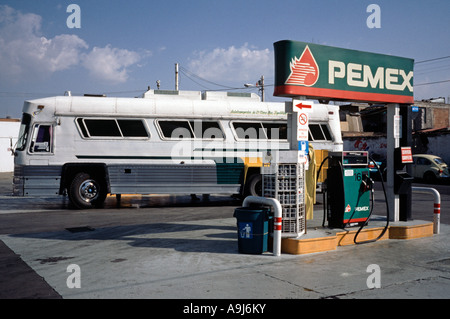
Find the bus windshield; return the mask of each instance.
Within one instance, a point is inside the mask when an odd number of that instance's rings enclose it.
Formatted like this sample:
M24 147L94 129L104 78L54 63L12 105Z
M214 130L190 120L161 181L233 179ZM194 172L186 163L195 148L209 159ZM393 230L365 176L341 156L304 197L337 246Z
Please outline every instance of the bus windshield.
M18 138L16 150L21 151L25 149L29 132L29 128L31 120L31 118L30 114L29 114L24 113L22 119L21 124L19 132L19 138Z

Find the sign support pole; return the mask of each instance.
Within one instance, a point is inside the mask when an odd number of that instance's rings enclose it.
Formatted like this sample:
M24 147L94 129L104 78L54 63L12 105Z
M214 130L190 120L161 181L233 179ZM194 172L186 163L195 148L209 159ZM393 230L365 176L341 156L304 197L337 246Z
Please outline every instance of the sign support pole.
M390 221L399 221L399 195L394 193L394 176L395 172L394 165L394 152L396 147L397 149L400 145L401 129L401 125L400 108L399 104L387 104L387 173L386 182L387 184L386 191L390 215L389 217Z
M400 140L400 147L412 147L412 124L411 105L404 104L400 106L400 114L402 117L402 132ZM400 221L407 221L412 219L412 195L411 184L406 191L399 196L400 204L400 210L399 217ZM410 175L412 175L412 169L411 165L406 165L406 172Z

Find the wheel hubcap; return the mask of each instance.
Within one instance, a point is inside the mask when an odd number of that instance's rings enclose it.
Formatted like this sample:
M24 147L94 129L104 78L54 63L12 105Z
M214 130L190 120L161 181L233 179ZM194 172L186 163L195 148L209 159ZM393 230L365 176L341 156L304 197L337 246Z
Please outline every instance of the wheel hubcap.
M86 180L80 185L79 192L81 198L86 202L90 202L95 199L98 195L98 187L94 180Z

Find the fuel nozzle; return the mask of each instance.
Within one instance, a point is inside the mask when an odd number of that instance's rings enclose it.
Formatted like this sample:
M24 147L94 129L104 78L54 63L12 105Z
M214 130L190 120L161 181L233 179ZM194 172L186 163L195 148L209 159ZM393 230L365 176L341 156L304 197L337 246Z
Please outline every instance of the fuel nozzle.
M372 190L373 188L373 184L374 184L373 180L369 177L368 173L364 172L362 175L360 190L361 193Z

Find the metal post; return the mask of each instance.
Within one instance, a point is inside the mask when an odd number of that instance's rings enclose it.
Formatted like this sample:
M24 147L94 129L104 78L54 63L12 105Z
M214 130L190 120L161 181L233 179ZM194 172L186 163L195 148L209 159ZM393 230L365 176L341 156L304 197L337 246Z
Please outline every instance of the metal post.
M178 91L179 89L179 64L177 63L175 63L175 91Z
M274 221L273 244L273 256L281 256L281 247L282 215L282 207L278 200L271 198L253 196L249 196L244 199L242 206L247 208L251 203L255 204L271 206L274 211Z
M440 205L441 201L440 198L440 194L437 190L433 188L421 187L414 187L413 185L412 190L413 192L426 193L431 194L434 196L433 227L433 233L435 234L439 234L440 232Z
M405 146L412 147L412 124L411 105L400 105L401 125L401 130L400 147ZM411 207L412 199L411 186L409 186L407 191L399 195L399 220L403 221L412 220L412 205ZM412 174L412 169L411 164L405 164L405 168L406 172L410 175Z
M261 90L262 102L264 102L265 98L264 80L264 75L262 75L260 80Z
M400 145L400 136L401 132L400 125L401 125L399 111L399 104L387 104L387 181L387 191L386 193L390 210L389 221L399 221L399 195L394 193L394 173L395 175L394 154L395 148L398 148Z

